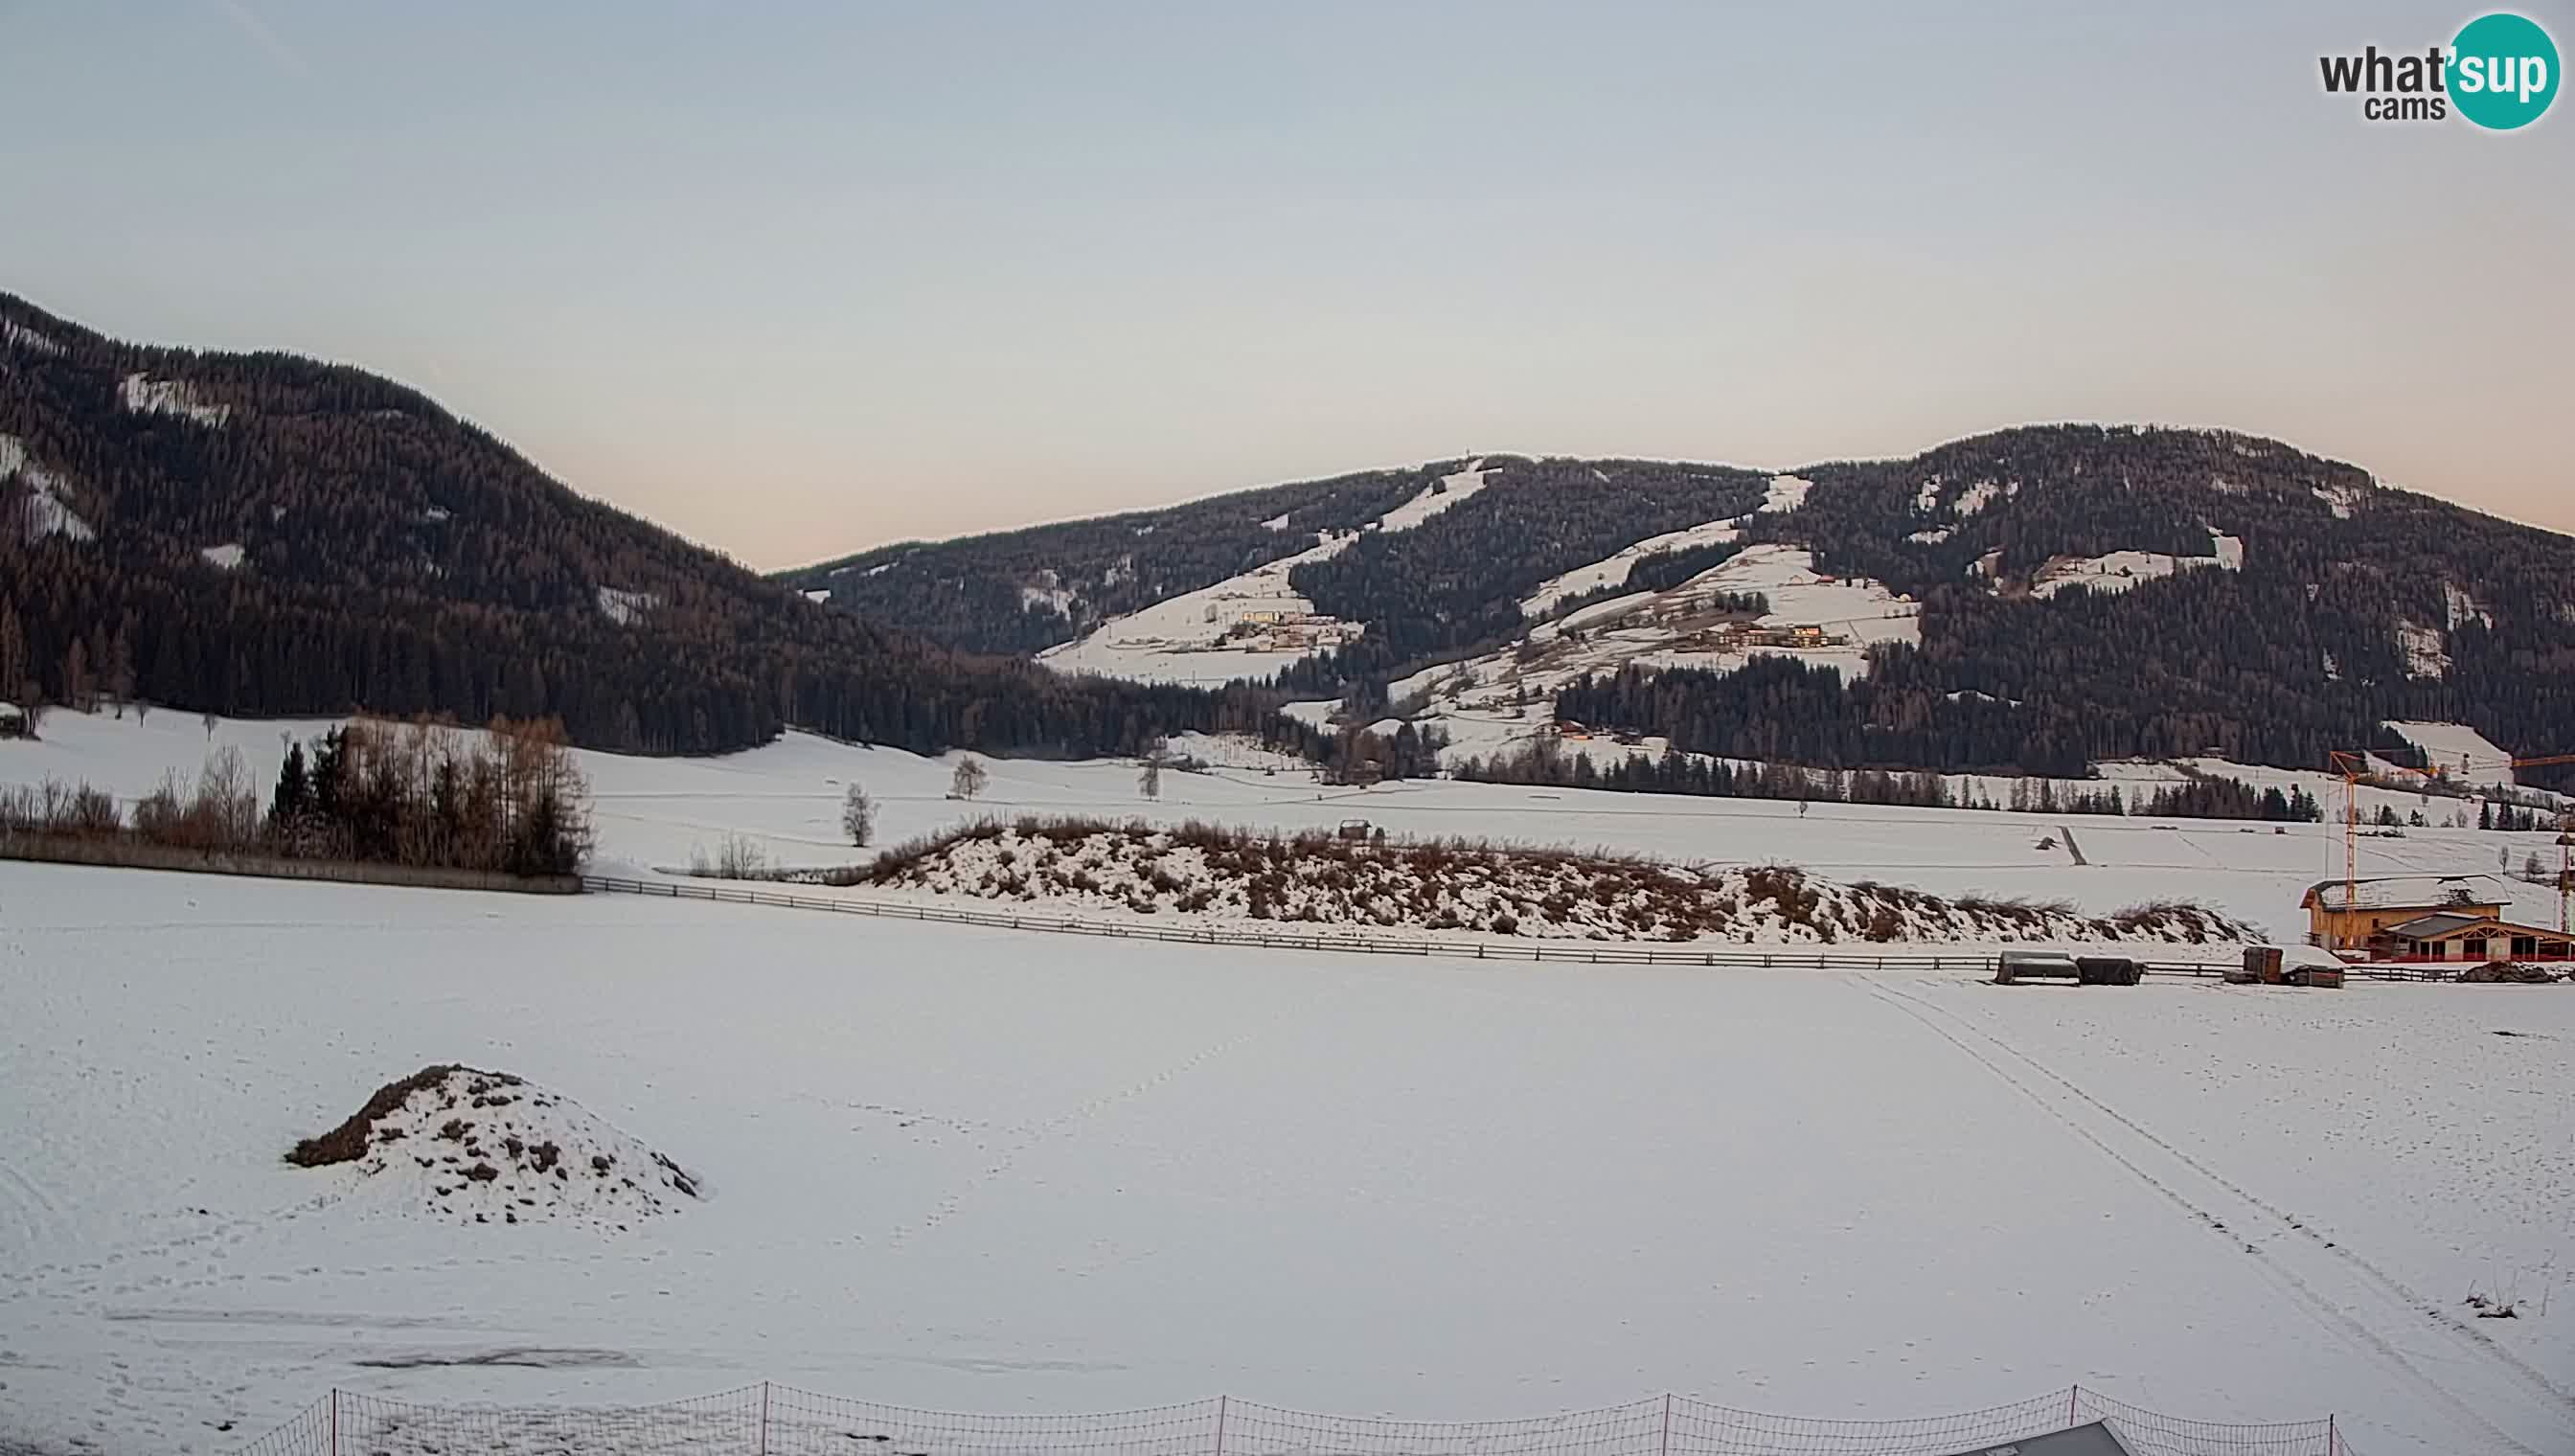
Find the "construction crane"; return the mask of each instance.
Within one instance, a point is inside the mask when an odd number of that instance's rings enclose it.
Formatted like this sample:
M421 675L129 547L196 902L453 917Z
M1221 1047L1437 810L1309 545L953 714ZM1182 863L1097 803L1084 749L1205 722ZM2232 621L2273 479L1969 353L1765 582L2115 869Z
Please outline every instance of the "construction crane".
M2420 769L2393 759L2375 758L2368 751L2334 750L2329 753L2330 769L2342 778L2344 787L2345 909L2349 909L2357 899L2358 789L2363 780L2393 769L2445 783L2480 772L2510 773L2514 769L2575 763L2575 752L2528 756L2462 755L2453 763L2425 755L2432 766ZM2575 885L2575 813L2561 813L2557 843L2560 848L2560 932L2569 930L2570 891Z

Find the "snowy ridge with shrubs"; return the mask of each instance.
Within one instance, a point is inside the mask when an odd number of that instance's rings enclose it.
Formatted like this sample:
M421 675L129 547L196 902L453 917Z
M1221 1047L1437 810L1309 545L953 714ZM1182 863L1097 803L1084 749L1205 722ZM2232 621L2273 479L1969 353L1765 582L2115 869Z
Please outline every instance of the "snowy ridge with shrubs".
M1510 846L1483 841L1352 839L1317 830L1288 834L1191 822L1173 826L1073 818L971 823L888 851L865 873L869 886L1079 909L1185 916L1229 924L1293 924L1472 932L1515 937L1776 944L1920 942L2199 943L2260 939L2258 929L2200 905L2168 902L2088 917L2066 905L1971 897L1948 899L1882 883L1837 883L1785 865L1683 867L1636 856Z
M620 1233L644 1219L672 1211L701 1196L697 1182L674 1161L563 1096L507 1073L436 1064L378 1090L362 1110L328 1133L301 1141L286 1157L297 1166L325 1168L354 1164L356 1189L405 1212L416 1211L445 1222L498 1225L553 1221Z

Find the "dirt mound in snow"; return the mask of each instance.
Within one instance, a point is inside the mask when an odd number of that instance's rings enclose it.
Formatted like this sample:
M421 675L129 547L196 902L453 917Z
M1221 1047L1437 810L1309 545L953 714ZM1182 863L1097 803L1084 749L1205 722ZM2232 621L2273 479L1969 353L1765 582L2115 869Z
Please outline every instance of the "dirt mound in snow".
M2255 929L2200 905L2148 904L2105 917L2080 915L2069 906L1972 897L1947 900L1902 887L1824 880L1791 866L1681 867L1638 858L1456 840L1376 843L1313 831L1290 836L1193 823L1171 828L1078 819L980 823L886 852L870 869L871 884L1024 902L1043 899L1075 908L1182 914L1243 923L1296 922L1375 929L1458 930L1529 937L1781 944L1859 941L2200 943L2257 939Z
M622 1230L636 1221L673 1210L702 1195L698 1183L673 1160L603 1121L568 1099L507 1073L438 1064L380 1088L354 1116L322 1135L303 1140L285 1155L288 1162L309 1168L352 1164L373 1188L389 1188L401 1202L459 1223L571 1222Z
M2488 962L2462 970L2458 978L2464 983L2550 983L2559 979L2558 968L2539 964Z

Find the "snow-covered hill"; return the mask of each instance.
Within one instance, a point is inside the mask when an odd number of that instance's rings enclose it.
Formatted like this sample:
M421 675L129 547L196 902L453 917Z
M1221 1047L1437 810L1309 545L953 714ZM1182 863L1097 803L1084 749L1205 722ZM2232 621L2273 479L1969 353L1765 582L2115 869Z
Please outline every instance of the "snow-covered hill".
M1422 670L1389 685L1389 696L1400 703L1420 698L1416 720L1445 728L1459 751L1488 751L1492 717L1518 709L1544 723L1556 690L1588 675L1612 674L1625 667L1730 670L1758 656L1789 657L1832 668L1853 679L1866 673L1869 650L1882 644L1919 642L1919 605L1868 580L1843 580L1818 573L1808 551L1783 545L1757 545L1670 589L1619 595L1529 628L1524 637L1506 648ZM1766 597L1769 611L1755 615L1729 610L1718 600L1747 594ZM1694 529L1706 541L1727 540L1711 527ZM1610 562L1591 573L1605 578Z

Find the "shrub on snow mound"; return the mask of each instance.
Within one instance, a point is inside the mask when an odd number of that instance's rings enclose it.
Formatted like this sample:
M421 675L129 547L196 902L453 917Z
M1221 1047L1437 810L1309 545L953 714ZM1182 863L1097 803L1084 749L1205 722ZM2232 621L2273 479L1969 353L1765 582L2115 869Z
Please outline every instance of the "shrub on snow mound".
M2105 917L2085 916L2069 905L1968 896L1952 901L1904 887L1826 880L1789 865L1689 867L1634 856L1450 839L1387 842L1310 830L1292 835L1192 822L1173 827L1075 818L971 824L888 850L865 873L871 885L1150 914L1173 912L1249 922L1294 922L1398 930L1460 930L1528 937L1757 943L2066 941L2198 943L2256 938L2254 928L2200 905L2173 902L2140 906Z

